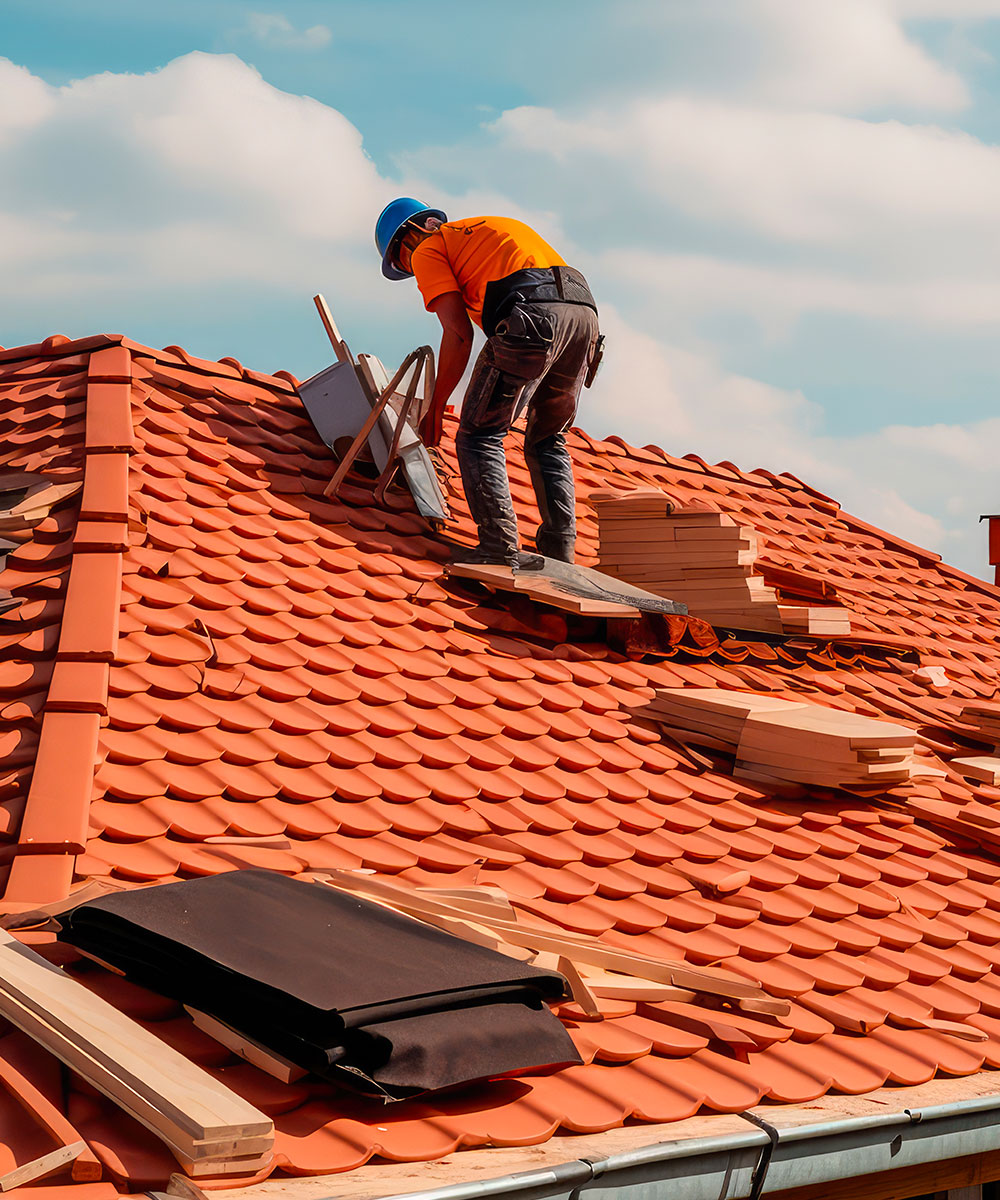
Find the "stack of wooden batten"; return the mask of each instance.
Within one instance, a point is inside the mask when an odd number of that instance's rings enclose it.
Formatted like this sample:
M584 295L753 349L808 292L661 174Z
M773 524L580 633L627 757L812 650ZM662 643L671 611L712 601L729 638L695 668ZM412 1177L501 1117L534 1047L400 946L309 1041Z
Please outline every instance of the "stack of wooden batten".
M917 736L914 729L853 713L775 697L707 688L658 689L654 700L642 711L660 722L671 735L735 755L735 774L767 782L789 782L831 787L872 785L889 786L938 771L914 758Z
M770 996L759 985L722 969L693 967L686 963L655 959L610 945L588 935L523 922L502 889L480 886L453 889L405 888L367 876L344 871L311 872L317 883L369 899L491 949L562 973L570 985L574 1002L591 1016L602 1016L602 1000L624 1000L669 1005L695 1019L725 1027L728 1009L741 1024L755 1016L778 1020L790 1012L788 1001Z
M167 1044L5 931L0 930L0 1015L28 1035L159 1138L191 1177L256 1173L272 1163L275 1130L271 1119Z
M992 755L962 757L950 759L952 766L956 768L967 778L991 785L1000 785L1000 702L980 702L964 706L960 719L963 724L972 727L973 736L993 745Z
M691 613L716 625L774 633L806 633L833 636L851 633L850 615L844 607L829 603L801 605L782 602L776 587L769 585L759 560L760 546L757 531L724 513L703 508L675 507L669 496L655 489L639 489L628 492L593 492L588 499L597 513L599 530L599 571L687 605ZM781 571L783 591L795 573L786 569ZM816 594L810 581L808 592Z

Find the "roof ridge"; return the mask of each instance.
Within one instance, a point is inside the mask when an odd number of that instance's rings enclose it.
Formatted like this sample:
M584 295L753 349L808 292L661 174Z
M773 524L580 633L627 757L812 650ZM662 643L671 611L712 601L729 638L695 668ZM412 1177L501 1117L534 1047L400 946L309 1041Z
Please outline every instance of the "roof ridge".
M61 334L50 335L41 342L8 348L0 347L0 363L22 361L39 358L60 358L77 353L94 352L107 347L120 346L132 353L151 358L165 365L181 365L204 374L226 374L219 368L228 367L232 378L242 378L287 392L297 390L299 378L284 368L272 373L260 372L244 366L240 361L230 356L223 356L217 360L204 359L193 355L180 346L172 345L158 349L136 342L125 335L104 333L73 339Z
M124 549L127 543L128 486L127 459L134 446L131 404L132 355L123 344L108 340L91 349L87 370L85 406L84 480L53 672L44 707L32 778L23 812L4 900L14 903L61 899L70 892L75 855L85 853L101 716L108 708L109 665L117 654ZM18 863L21 855L48 855L48 869L39 873L35 864Z
M124 335L104 333L71 340L66 335L56 334L51 335L39 343L23 345L19 347L5 348L0 347L0 362L15 362L30 359L50 357L61 358L71 354L97 350L107 346L120 345L126 341Z

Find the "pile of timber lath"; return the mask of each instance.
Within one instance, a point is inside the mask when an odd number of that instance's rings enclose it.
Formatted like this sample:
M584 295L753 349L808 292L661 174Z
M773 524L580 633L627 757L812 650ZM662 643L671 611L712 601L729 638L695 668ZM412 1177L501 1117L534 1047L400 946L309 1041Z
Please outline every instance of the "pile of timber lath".
M686 1028L728 1044L741 1054L771 1043L790 1011L789 1001L771 996L756 983L721 969L646 957L584 935L522 921L507 896L500 888L484 886L451 889L405 888L351 872L316 872L314 877L342 890L358 894L466 938L549 969L559 970L570 984L575 1004L594 1018L617 1011L609 1002L622 1000L655 1006L657 1020ZM947 1031L974 1042L986 1040L981 1030L952 1022ZM940 1021L913 1016L914 1028L942 1030ZM799 997L799 1002L821 1012L822 998ZM744 886L750 875L734 872L733 889Z
M331 871L311 873L318 884L362 896L459 936L537 966L560 971L570 985L574 1001L591 1016L602 1016L602 1001L621 1000L671 1005L694 1019L725 1026L727 1010L739 1014L740 1023L755 1015L778 1019L790 1013L788 1001L770 996L758 984L720 969L693 967L686 963L649 958L564 929L522 922L506 894L497 887L477 887L450 889L406 888L352 872Z
M777 589L769 585L758 562L760 543L754 528L738 524L729 514L698 508L676 508L666 494L650 488L631 492L593 492L588 499L597 512L599 529L599 570L664 597L685 603L691 612L715 625L781 634L804 633L831 636L851 633L850 616L844 608L828 603L803 605L782 603ZM787 569L780 573L786 581L795 575Z
M940 773L915 758L916 732L907 727L849 712L768 696L712 689L686 688L657 690L655 700L642 711L658 720L672 736L735 755L735 774L763 781L801 783L836 788L864 785L891 786L921 775Z
M164 1042L6 932L0 930L0 1015L28 1035L159 1138L190 1176L252 1174L271 1164L275 1134L272 1120Z
M966 778L991 785L1000 785L1000 703L984 702L966 705L963 709L960 719L964 725L971 727L975 737L992 745L995 751L992 755L952 758L949 763L961 772Z

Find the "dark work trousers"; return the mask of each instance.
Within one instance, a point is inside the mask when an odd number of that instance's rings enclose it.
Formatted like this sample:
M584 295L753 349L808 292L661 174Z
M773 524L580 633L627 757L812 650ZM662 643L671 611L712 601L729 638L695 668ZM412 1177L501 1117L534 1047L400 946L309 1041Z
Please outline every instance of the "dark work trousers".
M528 408L525 455L541 517L535 540L538 553L572 563L576 538L574 477L564 434L575 418L579 396L598 335L598 316L589 306L559 302L542 302L517 309L486 342L475 365L461 411L456 446L465 495L479 532L479 550L501 559L511 557L520 544L507 473L503 440L516 419ZM523 330L526 324L529 332L541 330L550 337L516 337L504 332L505 326Z

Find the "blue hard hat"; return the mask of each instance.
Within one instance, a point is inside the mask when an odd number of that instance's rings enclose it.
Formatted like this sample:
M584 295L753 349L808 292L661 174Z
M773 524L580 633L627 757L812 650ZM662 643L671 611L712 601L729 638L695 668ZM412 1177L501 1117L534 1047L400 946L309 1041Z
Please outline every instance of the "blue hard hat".
M375 233L376 246L382 257L382 272L385 277L392 280L399 280L411 277L411 273L403 272L390 262L390 253L394 248L396 238L406 224L416 219L432 216L446 223L447 215L439 209L429 208L420 201L410 197L402 197L394 200L385 207L376 222Z

